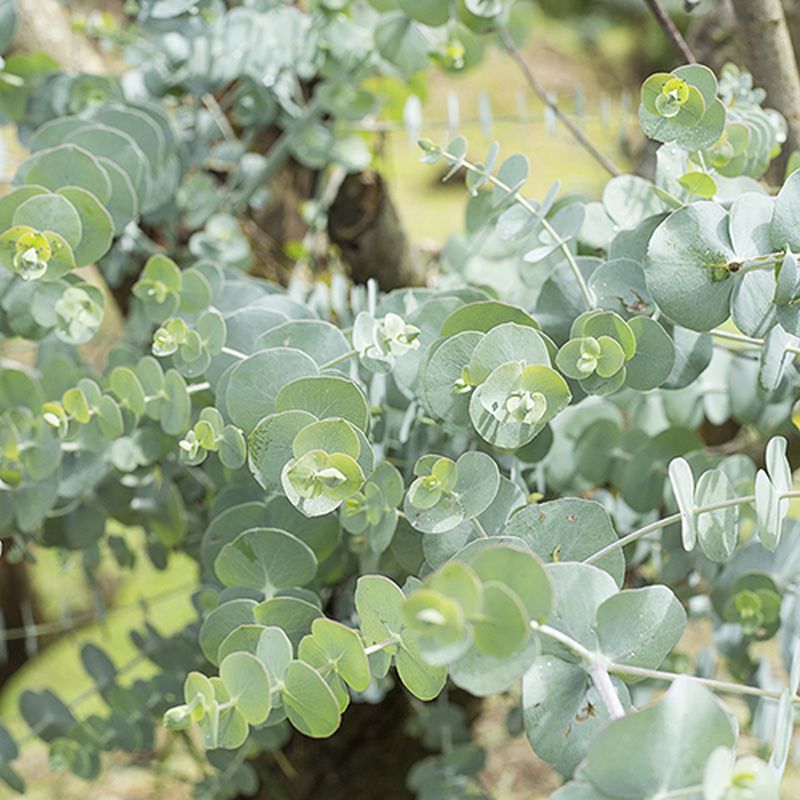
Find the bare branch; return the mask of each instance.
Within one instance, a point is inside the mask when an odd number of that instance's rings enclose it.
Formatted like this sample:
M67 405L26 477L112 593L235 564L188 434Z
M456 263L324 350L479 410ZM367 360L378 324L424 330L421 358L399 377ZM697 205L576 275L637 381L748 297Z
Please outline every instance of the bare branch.
M659 0L644 0L651 10L655 18L674 47L686 63L697 63L697 60L685 39L661 4Z
M519 67L526 79L527 83L540 100L548 106L555 116L567 129L579 144L612 176L619 176L623 171L599 150L559 107L538 81L506 29L499 27L498 33L506 50Z

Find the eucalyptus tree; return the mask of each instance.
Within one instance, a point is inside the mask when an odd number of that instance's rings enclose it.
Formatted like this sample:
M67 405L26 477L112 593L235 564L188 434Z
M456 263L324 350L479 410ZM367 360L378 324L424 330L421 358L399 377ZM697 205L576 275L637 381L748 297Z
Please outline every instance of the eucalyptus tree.
M520 725L535 752L565 778L557 800L776 799L789 754L800 669L796 591L800 528L789 512L794 488L786 449L798 395L800 174L792 172L774 198L759 183L785 136L785 123L743 72L688 65L647 78L638 115L645 134L659 143L655 181L626 174L611 178L598 202L560 195L558 183L541 199L527 196L527 157L469 159L467 141L421 142L423 160L464 175L469 198L465 232L448 240L436 285L380 293L376 286L294 279L288 289L247 272L255 256L243 225L265 201L276 167L290 157L326 174L363 168L370 154L350 124L374 112L373 76L410 76L433 60L461 69L479 57L485 32L507 27L510 11L501 0L449 3L324 0L305 9L259 0L229 8L214 0L152 0L138 4L139 26L112 32L139 64L122 78L65 74L49 56L9 56L0 75L0 106L28 150L0 204L0 328L4 337L36 343L35 364L3 362L0 384L0 522L12 557L33 560L42 546L78 553L89 577L108 551L123 568L144 556L161 568L180 552L196 561L195 620L173 636L149 626L130 634L141 654L123 666L93 645L81 653L105 710L85 717L49 689L24 692L19 707L30 733L0 729L0 778L20 792L19 741L37 737L49 745L51 765L95 779L104 752L148 749L160 723L203 744L208 761L197 797L222 798L257 792L256 755L281 749L292 736L333 737L352 703L379 702L396 682L421 702L444 699L417 721L434 753L413 768L407 783L421 798L480 797L484 754L446 699L449 685L480 697L517 692ZM107 282L128 292L124 331L99 370L84 355L102 328L109 295L80 268L95 264ZM749 732L765 744L766 762L743 748L730 697L747 702ZM679 647L688 622L709 620L714 633L696 658ZM707 446L698 432L704 423L734 423L739 433L721 446ZM757 646L772 639L779 648L784 674L773 675ZM323 178L309 231L323 230L327 184ZM158 667L151 677L130 681L126 674L145 658ZM136 552L125 530L144 529L147 553ZM274 124L280 133L264 153L258 135Z

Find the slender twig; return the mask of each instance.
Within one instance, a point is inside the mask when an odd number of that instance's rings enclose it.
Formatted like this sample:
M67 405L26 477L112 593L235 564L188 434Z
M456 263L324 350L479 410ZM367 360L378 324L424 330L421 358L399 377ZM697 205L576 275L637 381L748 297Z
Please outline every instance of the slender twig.
M648 6L667 37L685 62L690 63L697 63L697 60L685 39L665 10L659 0L644 0Z
M719 693L754 697L778 701L783 693L747 685L700 677L686 673L679 673L650 669L615 663L611 663L608 668L609 673L617 675L668 682L673 682L683 677L693 680ZM800 703L800 696L793 699L794 703Z
M594 308L594 299L574 255L567 244L545 218L541 217L534 207L516 191L513 195L513 200L521 206L535 219L539 222L547 233L557 242L575 278L584 301L588 309ZM457 164L465 170L482 175L490 183L508 194L512 196L512 188L493 174L486 175L482 169L462 158L460 159L445 150L440 150L439 155L451 164Z
M782 693L748 685L700 677L686 673L671 672L611 662L601 653L591 651L571 636L549 625L531 621L530 626L533 631L557 642L583 660L589 668L589 673L605 702L603 691L598 684L603 684L609 675L672 682L682 678L690 679L720 693L755 697L777 701L781 699ZM609 679L605 689L614 688ZM800 697L794 697L793 702L800 703ZM605 674L605 679L601 673L600 667ZM609 696L609 703L615 703Z
M610 553L623 548L629 544L642 538L655 531L681 521L681 513L675 513L664 518L657 520L618 539L584 559L583 563L594 564ZM755 495L736 497L703 506L699 506L692 509L692 513L696 516L705 513L732 507L751 504L755 502ZM788 491L780 493L779 497L783 499L800 497L800 491Z
M368 656L381 651L389 647L397 644L398 640L396 636L393 636L388 639L378 643L369 646L364 649L365 656Z
M483 526L477 518L474 517L470 519L473 528L476 532L480 538L488 538L488 534Z
M555 116L567 129L575 139L608 173L615 177L622 174L622 170L598 149L579 128L560 108L553 98L538 81L508 32L505 28L499 27L498 33L505 49L521 70L529 86L539 99L548 106Z
M595 654L590 651L579 642L568 635L549 625L531 621L530 626L533 631L544 635L553 640L558 642L584 660L590 663L594 660Z
M612 720L619 719L625 716L625 711L610 677L609 671L609 667L600 660L596 660L590 668L589 674L603 702L607 709Z
M221 347L221 353L231 356L240 360L245 360L250 357L248 355L237 350L226 346Z
M333 367L357 355L359 351L355 349L353 349L325 363L320 366L320 371Z
M715 329L709 332L714 337L731 341L750 347L757 348L763 348L765 341L761 339L719 329ZM795 355L800 355L800 347L784 347L784 352L789 352Z
M681 513L675 513L664 518L657 520L618 539L583 560L587 564L594 564L605 556L619 549L623 548L629 544L655 531L680 521ZM695 514L703 513L733 506L749 504L755 502L755 497L752 495L734 498L705 506L698 507L693 510Z
M714 329L710 331L710 336L733 341L741 344L761 348L764 344L764 340L746 335L719 329Z
M223 110L212 93L208 93L202 96L202 102L211 115L227 142L234 143L238 141L237 136Z

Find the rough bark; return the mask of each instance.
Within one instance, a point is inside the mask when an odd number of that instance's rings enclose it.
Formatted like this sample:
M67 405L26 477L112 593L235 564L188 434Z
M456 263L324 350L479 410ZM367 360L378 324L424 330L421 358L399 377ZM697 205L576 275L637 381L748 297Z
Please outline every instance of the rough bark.
M89 40L74 31L62 3L57 0L16 0L18 12L18 26L12 49L16 52L30 53L40 51L50 54L67 70L102 73L109 73L109 66L106 59L98 52Z
M738 33L744 62L753 75L756 85L763 87L767 93L767 105L776 109L784 115L788 124L788 136L780 157L773 164L769 175L774 182L780 182L789 155L792 151L800 149L800 76L794 51L781 0L732 0L738 26Z
M381 289L387 291L406 286L423 286L426 281L425 270L418 257L413 251L383 179L375 172L364 172L350 175L345 179L329 212L328 230L331 242L339 248L355 283L364 283L370 278L376 279Z
M285 284L292 272L293 261L286 255L285 245L290 242L301 242L309 229L301 213L301 206L315 195L316 171L290 160L277 171L269 181L269 200L263 209L253 213L253 217L243 217L240 221L255 257L251 272L265 278ZM259 151L267 154L275 139L272 135L268 146L260 143Z

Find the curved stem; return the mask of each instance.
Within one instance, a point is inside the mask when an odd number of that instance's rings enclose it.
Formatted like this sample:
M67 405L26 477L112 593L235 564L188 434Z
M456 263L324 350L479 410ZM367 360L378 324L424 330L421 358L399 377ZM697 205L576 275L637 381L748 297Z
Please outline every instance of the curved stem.
M605 556L655 531L680 521L681 513L675 513L642 527L611 543L582 561L587 564L594 564ZM693 509L695 515L735 506L753 503L755 499L754 495L733 498Z
M473 528L481 538L489 538L488 534L483 526L477 518L474 517L470 519Z
M549 625L531 620L530 625L532 630L558 642L571 651L589 663L595 661L596 655L579 642L568 635Z
M349 359L358 354L358 350L353 349L327 362L319 367L320 371L322 371L345 361Z
M741 334L717 329L713 329L710 333L713 337L735 342L745 346L756 348L763 348L765 341L761 339ZM786 347L784 352L789 352L795 355L800 355L800 348L796 347Z
M625 712L616 690L611 680L608 667L599 660L596 660L590 668L589 674L603 702L607 709L612 720L619 719L625 716Z
M593 564L600 560L607 555L625 547L650 533L680 521L681 517L680 513L679 512L651 523L628 534L607 545L583 560L584 564Z
M576 261L575 257L566 242L562 242L560 237L547 220L541 217L533 206L517 192L513 192L513 200L524 208L532 217L542 224L547 233L560 243L559 247L568 263L577 283L585 304L589 310L594 308L594 299ZM466 160L458 158L443 150L439 153L443 158L452 164L457 164L466 170L481 175L486 175L481 169ZM485 177L488 182L510 195L512 194L512 188L492 174Z
M687 42L666 11L658 0L644 0L652 12L656 20L675 49L688 64L697 63L697 60Z

